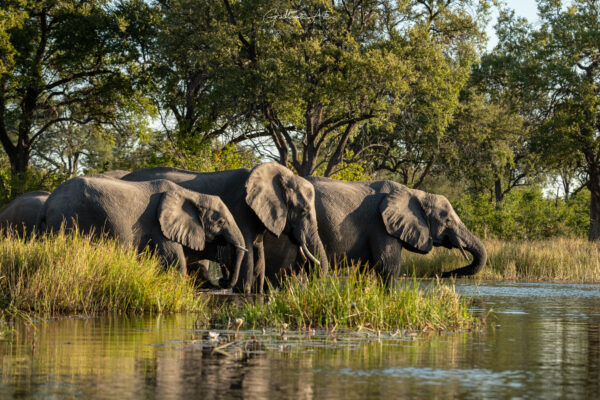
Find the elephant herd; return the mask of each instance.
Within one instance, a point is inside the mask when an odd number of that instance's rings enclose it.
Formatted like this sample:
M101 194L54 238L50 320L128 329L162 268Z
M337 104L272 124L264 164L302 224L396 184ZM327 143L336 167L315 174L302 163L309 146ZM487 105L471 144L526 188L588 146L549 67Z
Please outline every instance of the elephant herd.
M263 292L265 278L274 281L286 272L295 271L309 263L327 272L330 264L342 259L371 265L387 284L393 284L400 274L401 248L420 253L427 253L435 246L460 249L466 260L468 251L474 259L465 267L444 273L443 277L473 275L486 264L487 254L481 241L467 229L445 197L409 188L392 181L348 182L318 177L301 178L279 163L265 163L252 168L203 173L168 167L159 167L131 172L114 170L104 174L75 177L58 186L53 192L30 192L16 199L0 211L0 229L11 227L21 234L36 231L56 231L63 226L67 229L78 228L81 232L108 236L143 250L149 247L159 256L165 266L176 265L184 276L192 266L203 281L210 282L208 259L222 264L222 275L217 286L245 292Z

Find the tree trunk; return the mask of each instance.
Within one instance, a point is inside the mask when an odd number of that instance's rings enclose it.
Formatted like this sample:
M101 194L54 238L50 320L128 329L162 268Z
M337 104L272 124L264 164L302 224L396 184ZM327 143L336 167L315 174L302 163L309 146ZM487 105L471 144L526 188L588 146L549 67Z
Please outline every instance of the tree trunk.
M502 189L502 184L501 179L497 178L496 179L494 183L494 191L496 206L497 207L501 204L504 198L504 193Z
M310 145L306 145L303 152L302 157L302 161L298 169L298 174L303 177L311 176L314 172L316 168L317 159L319 151L314 146Z
M595 163L588 166L590 179L588 186L591 193L590 212L590 220L589 235L588 237L590 241L594 241L600 239L600 166Z

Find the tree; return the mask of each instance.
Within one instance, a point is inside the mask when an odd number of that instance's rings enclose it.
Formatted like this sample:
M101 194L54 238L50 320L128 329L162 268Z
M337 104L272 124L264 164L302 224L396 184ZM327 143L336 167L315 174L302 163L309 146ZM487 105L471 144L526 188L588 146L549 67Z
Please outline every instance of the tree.
M39 140L64 125L79 126L90 124L100 125L114 120L122 109L134 110L140 106L133 100L138 93L137 89L144 83L138 70L141 62L140 49L131 37L133 22L127 18L132 16L131 9L144 6L144 2L135 0L116 3L106 0L98 0L83 2L72 0L16 0L2 3L2 13L16 15L19 22L0 28L0 42L4 48L11 49L10 57L3 57L3 68L0 78L0 141L9 158L13 177L26 173L31 160L32 149Z
M293 166L301 175L310 175L320 168L326 176L333 174L340 163L358 160L370 150L383 145L377 140L361 141L365 145L350 152L346 151L356 138L360 128L367 123L377 128L388 122L392 115L399 115L404 108L423 111L429 107L436 107L438 100L445 108L444 93L456 98L459 90L448 87L465 81L474 50L481 37L479 20L463 10L474 3L470 1L411 1L403 2L381 1L261 1L232 3L224 0L231 23L237 30L241 55L246 59L238 63L243 73L243 92L255 95L249 108L255 112L253 137L268 135L277 151L280 163ZM424 101L414 96L437 86L443 87ZM435 130L433 124L447 125L446 115L425 128ZM432 74L432 66L443 71L452 70L451 74ZM241 135L236 141L243 140L249 136ZM352 160L345 158L348 153L353 155Z
M547 164L560 166L564 160L581 157L588 179L588 187L591 193L589 240L600 240L600 43L598 39L600 35L600 0L574 0L567 5L559 0L538 0L540 27L529 29L515 41L507 36L503 41L513 43L507 46L507 54L520 62L520 67L514 70L525 96L538 99L532 119L536 126L532 140L536 151L542 155ZM509 17L505 25L508 33L513 25Z
M529 132L525 119L508 104L491 102L489 94L478 94L472 89L463 93L461 104L442 146L443 162L446 174L456 180L467 182L467 188L474 193L490 192L490 198L498 207L509 192L516 187L522 186L533 180L538 174L536 167L536 160L529 150Z
M217 139L237 125L239 106L229 87L223 87L223 76L231 73L238 57L236 33L228 22L227 12L222 2L201 0L163 0L158 3L157 11L160 16L156 29L156 37L151 46L152 74L154 79L156 104L161 111L161 118L166 135L182 149L200 149L208 147ZM228 76L230 81L234 81L234 76Z

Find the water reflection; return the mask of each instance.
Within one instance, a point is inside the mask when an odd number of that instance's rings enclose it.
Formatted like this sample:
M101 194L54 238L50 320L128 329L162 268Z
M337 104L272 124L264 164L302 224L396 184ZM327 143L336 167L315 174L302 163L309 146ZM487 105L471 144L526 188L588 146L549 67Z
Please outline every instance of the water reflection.
M196 316L192 314L134 317L70 318L40 322L35 328L19 325L17 334L0 343L0 398L71 397L106 399L127 398L156 398L175 399L191 397L207 399L234 398L262 399L295 398L304 399L413 398L563 398L568 397L597 398L600 394L600 292L597 287L586 285L460 285L458 289L475 295L475 308L487 317L488 324L483 331L415 337L378 337L374 335L313 335L290 333L282 336L277 332L245 332L243 349L232 346L222 351L215 351L204 330L196 325Z

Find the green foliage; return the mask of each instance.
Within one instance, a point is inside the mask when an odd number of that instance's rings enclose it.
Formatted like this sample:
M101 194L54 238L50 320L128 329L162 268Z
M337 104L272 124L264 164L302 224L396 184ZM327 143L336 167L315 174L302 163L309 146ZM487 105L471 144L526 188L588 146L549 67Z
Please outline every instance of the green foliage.
M146 84L140 65L138 45L131 40L131 13L124 12L127 6L136 3L141 6L145 3L138 1L115 2L106 0L82 2L71 0L16 0L2 3L1 13L12 16L7 27L3 22L0 28L0 46L10 48L10 59L2 60L0 103L0 141L10 161L12 174L24 174L33 160L36 167L46 167L48 162L60 162L63 155L71 159L81 152L78 142L83 142L90 129L77 129L87 125L97 129L124 124L124 120L132 121L131 114L144 115L143 120L153 111L148 102L140 100L140 91ZM66 173L58 168L57 173Z
M240 305L235 304L225 308L212 317L212 321L224 323L240 317L249 327L280 327L289 325L291 329L317 328L321 327L331 329L342 328L379 330L386 331L409 330L458 330L479 327L480 321L469 312L469 301L457 295L453 286L437 283L426 289L422 289L416 280L400 281L394 290L387 289L376 274L358 266L336 269L327 276L322 276L318 270L303 278L292 276L285 277L278 291L271 288L264 301L246 302Z
M504 195L519 185L532 180L538 173L539 163L529 149L529 140L530 134L524 118L515 111L513 106L504 100L491 101L489 90L479 95L475 89L463 93L461 103L457 111L455 119L449 128L449 133L442 144L443 150L441 166L445 166L445 175L455 180L466 182L468 190L478 193L495 192L495 202L502 202Z
M348 162L344 161L339 163L334 171L329 178L346 181L364 181L372 179L372 175L368 171L368 163L365 159L361 161ZM315 175L321 176L324 175L325 166L324 165L315 170ZM350 150L346 150L346 159L353 159L355 154Z
M140 167L146 168L150 167L168 165L201 172L207 172L220 171L228 169L247 168L251 168L260 162L254 153L238 145L231 144L220 146L217 143L209 144L203 141L199 146L195 140L186 140L182 147L172 147L170 143L163 142L158 149L155 148L151 156Z
M539 24L533 27L515 18L513 13L503 10L498 27L500 41L497 47L498 59L507 62L510 71L502 77L511 81L513 96L528 106L519 110L533 126L531 141L531 147L541 157L545 164L562 171L568 162L575 162L571 166L579 169L581 174L588 176L591 195L590 210L589 239L600 238L600 173L598 159L600 152L600 133L598 121L600 114L600 93L597 89L600 84L600 65L598 55L598 38L600 34L599 16L600 0L574 0L567 3L560 0L538 0Z
M577 237L584 236L589 226L589 191L582 191L566 203L563 199L552 199L545 196L539 187L530 187L512 191L496 208L488 197L480 195L464 195L452 204L463 221L472 232L481 237L508 240L542 239L556 236Z
M91 314L105 311L126 312L158 311L163 312L188 310L193 311L201 309L203 302L196 295L190 280L182 278L176 268L165 272L157 258L147 253L138 256L136 249L124 247L109 239L95 240L79 233L67 234L61 232L54 236L39 236L26 241L9 234L0 236L0 308L45 314L66 313L82 313Z
M64 181L67 177L63 175L52 173L36 168L30 168L26 173L16 174L12 174L9 162L0 153L0 208L22 194L31 191L42 190L51 191L57 186Z

